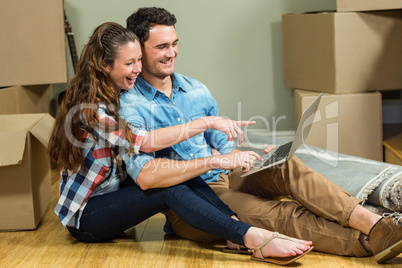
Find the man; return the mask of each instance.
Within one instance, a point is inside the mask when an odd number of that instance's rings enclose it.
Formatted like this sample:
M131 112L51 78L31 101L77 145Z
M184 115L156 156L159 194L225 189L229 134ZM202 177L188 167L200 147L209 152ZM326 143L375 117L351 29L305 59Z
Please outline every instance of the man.
M269 169L240 179L242 169L236 169L229 172L213 168L201 176L224 202L234 211L242 221L252 225L284 233L291 236L313 241L316 250L334 254L352 256L368 256L373 253L378 262L387 261L402 252L402 215L396 213L382 217L367 210L360 205L362 201L353 197L327 179L304 165L297 157L293 156L283 167ZM174 15L161 8L141 8L127 19L127 27L135 32L140 39L143 55L143 68L134 88L121 96L121 108L120 113L127 121L148 131L159 128L187 122L203 116L218 115L217 104L205 85L194 79L175 73L174 66L178 51L178 40L175 28L176 19ZM137 183L145 176L150 176L159 181L168 180L173 177L192 177L197 167L192 166L188 171L185 167L185 163L211 156L211 148L214 148L221 154L233 157L238 153L233 142L228 142L226 136L213 130L209 130L201 134L167 149L155 153L125 159L129 173ZM175 233L185 238L204 241L213 239L213 237L187 226L170 211L167 212L168 219ZM183 160L180 168L170 165L152 166L152 172L147 163L155 163L155 157ZM278 201L276 197L290 194L297 202ZM153 188L152 183L144 188ZM198 170L206 167L200 164Z

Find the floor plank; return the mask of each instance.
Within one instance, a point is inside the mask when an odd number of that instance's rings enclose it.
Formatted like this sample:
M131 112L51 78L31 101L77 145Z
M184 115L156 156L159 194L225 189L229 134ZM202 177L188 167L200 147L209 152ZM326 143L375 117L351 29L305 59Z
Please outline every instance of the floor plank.
M190 267L252 268L267 267L271 265L250 260L249 256L222 253L223 244L199 243L181 239L171 235L167 235L163 232L164 216L160 213L129 230L111 242L91 244L81 243L72 238L67 231L60 223L53 210L57 201L58 181L57 171L52 171L52 198L51 203L37 230L16 232L0 232L0 267L137 267L169 267L173 268ZM402 254L383 265L377 265L372 258L360 258L340 257L316 252L312 252L291 266L316 267L353 267L357 268L376 267L398 268L402 267Z

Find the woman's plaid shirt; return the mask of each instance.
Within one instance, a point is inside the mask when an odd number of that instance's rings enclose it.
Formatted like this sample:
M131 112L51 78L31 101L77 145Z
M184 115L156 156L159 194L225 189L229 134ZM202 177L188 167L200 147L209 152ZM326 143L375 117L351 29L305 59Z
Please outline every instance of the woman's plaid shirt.
M129 149L129 144L123 130L109 130L114 127L116 129L117 123L114 119L105 112L105 106L101 105L98 111L99 124L93 131L96 141L83 125L81 140L77 145L82 147L82 152L84 157L85 167L80 166L76 172L62 168L59 189L59 200L55 208L55 212L58 216L64 226L70 226L78 229L80 217L91 194L99 187L103 188L107 186L111 175L116 172L124 179L126 174L125 169L122 164L121 157ZM146 131L131 127L134 143L134 153L138 154Z

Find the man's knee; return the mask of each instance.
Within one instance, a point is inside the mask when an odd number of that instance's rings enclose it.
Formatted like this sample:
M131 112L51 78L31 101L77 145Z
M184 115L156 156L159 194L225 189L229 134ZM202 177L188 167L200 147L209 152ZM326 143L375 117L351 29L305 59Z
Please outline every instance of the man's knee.
M186 239L199 242L210 242L223 241L223 239L217 236L204 232L193 227L189 225L183 221L170 209L166 210L166 215L171 226L175 234L180 237Z

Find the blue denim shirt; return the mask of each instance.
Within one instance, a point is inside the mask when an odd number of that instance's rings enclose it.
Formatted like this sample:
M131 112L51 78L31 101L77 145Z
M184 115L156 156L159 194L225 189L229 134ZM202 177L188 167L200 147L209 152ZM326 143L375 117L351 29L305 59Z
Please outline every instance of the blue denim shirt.
M206 116L218 116L218 110L217 104L207 87L197 80L176 73L172 74L173 88L171 99L161 92L154 88L139 76L133 89L122 93L120 96L120 115L127 121L139 128L149 131L157 129L176 125L188 122ZM211 156L211 146L218 150L222 154L226 154L235 149L233 141L228 142L226 134L212 129L210 129L185 141L175 145L168 149L179 155L182 159L187 160ZM158 153L141 153L138 155L126 156L122 157L126 164L128 174L135 180L143 166L153 158L158 157ZM217 181L219 173L228 171L216 169L206 173L200 176L206 181Z

